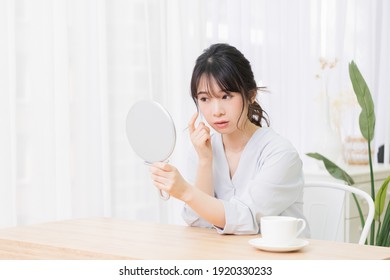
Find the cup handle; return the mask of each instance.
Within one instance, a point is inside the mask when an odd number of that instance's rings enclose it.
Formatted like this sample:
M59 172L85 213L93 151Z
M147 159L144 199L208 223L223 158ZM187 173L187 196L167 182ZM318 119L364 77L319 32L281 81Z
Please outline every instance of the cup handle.
M297 219L298 224L300 221L302 224L300 228L299 229L296 234L296 238L302 233L306 226L306 221L303 219Z

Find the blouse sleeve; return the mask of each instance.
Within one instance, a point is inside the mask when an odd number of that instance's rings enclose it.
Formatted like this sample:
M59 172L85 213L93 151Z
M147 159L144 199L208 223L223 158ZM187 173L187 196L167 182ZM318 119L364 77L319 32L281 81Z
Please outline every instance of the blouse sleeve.
M226 220L226 224L224 229L217 229L219 233L228 234L255 234L259 232L259 224L261 216L276 215L281 215L286 209L290 207L299 200L301 195L303 186L302 162L295 150L285 151L287 150L270 154L257 169L256 175L248 181L245 191L241 194L233 197L228 201L224 201Z
M185 204L183 208L182 215L183 220L190 226L201 227L208 228L212 228L213 226L202 218L187 205Z

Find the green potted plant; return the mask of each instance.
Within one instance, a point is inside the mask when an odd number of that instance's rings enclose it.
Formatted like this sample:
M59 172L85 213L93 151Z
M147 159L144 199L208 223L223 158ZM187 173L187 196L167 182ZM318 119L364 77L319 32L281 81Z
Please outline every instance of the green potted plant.
M367 141L370 173L371 191L371 196L375 204L375 215L374 220L371 226L370 240L365 242L371 245L390 247L390 204L389 202L385 208L385 203L387 190L390 180L390 176L387 177L376 194L375 192L373 166L372 162L371 147L371 142L374 138L375 124L375 118L374 105L370 91L355 62L353 60L349 65L349 74L357 100L362 110L359 117L359 125L361 133ZM354 181L348 173L324 156L318 153L308 153L307 155L318 160L323 161L326 169L330 175L337 179L345 181L349 185L353 185ZM363 228L364 225L364 218L358 201L355 195L352 195L357 206Z

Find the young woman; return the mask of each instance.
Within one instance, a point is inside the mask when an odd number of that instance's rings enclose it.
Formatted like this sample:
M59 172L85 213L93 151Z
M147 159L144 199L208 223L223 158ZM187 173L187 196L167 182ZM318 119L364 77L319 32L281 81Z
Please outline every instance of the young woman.
M211 135L209 127L203 122L194 125L199 113L195 113L189 123L189 132L195 152L193 157L189 157L189 164L193 166L194 176L186 181L174 166L161 162L153 164L150 169L152 181L156 187L185 202L183 218L190 226L215 227L219 233L234 234L255 234L260 232L260 220L261 216L278 215L291 216L302 218L302 190L303 186L302 163L298 154L291 144L268 127L262 127L262 121L269 123L261 107L256 101L257 87L249 61L235 47L225 44L214 44L207 49L197 59L193 72L191 83L192 98L206 121L216 132ZM308 229L304 235L308 236Z

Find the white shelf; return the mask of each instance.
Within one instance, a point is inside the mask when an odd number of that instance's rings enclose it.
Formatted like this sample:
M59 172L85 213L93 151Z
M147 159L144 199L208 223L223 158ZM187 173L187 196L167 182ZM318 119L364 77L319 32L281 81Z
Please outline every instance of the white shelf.
M349 165L338 165L352 177L355 182L355 184L359 184L363 183L370 182L370 170L369 165L355 165L357 166ZM331 180L332 181L337 180L331 176L325 168L320 165L320 161L318 165L313 165L308 167L304 167L304 174L306 180L323 180L327 181ZM385 180L390 174L390 165L378 164L373 166L374 176L375 181Z

